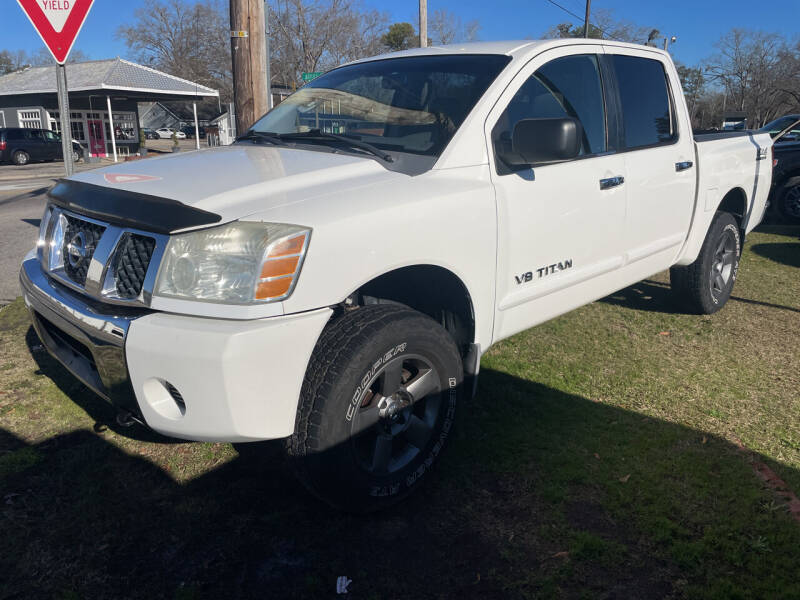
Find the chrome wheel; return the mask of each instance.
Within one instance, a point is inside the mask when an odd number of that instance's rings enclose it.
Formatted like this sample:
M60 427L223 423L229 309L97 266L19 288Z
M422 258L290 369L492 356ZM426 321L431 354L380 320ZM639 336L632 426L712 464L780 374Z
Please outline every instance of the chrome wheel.
M724 230L713 256L710 278L710 285L712 297L718 300L725 294L734 274L734 267L736 262L738 250L736 237L732 231L728 230Z
M381 475L394 473L404 468L426 447L434 430L441 402L441 386L439 373L426 358L416 355L407 355L390 360L375 375L365 390L352 420L351 438L357 460L361 468L374 475Z

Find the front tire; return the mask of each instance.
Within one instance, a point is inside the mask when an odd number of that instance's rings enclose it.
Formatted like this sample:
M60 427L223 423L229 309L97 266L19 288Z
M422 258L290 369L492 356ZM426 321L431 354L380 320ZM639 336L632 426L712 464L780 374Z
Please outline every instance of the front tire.
M356 512L377 510L395 503L416 489L443 449L452 425L458 400L462 393L462 362L454 340L437 322L418 312L397 305L374 305L350 310L329 324L320 337L309 364L303 384L294 435L289 440L287 448L299 478L314 494L335 507Z
M698 256L694 263L687 266L673 266L670 270L671 287L680 303L691 312L702 314L713 314L722 308L730 297L738 271L741 250L740 231L737 222L730 213L717 212L712 222Z

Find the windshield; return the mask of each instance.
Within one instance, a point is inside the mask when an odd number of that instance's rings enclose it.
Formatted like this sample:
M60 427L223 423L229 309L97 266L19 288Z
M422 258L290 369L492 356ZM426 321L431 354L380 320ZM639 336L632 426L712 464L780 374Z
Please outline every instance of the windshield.
M253 125L250 131L277 134L295 134L315 131L343 136L364 142L386 151L438 157L475 104L510 58L502 55L427 55L366 62L338 68L314 80L289 97Z
M788 127L796 121L800 120L800 115L786 115L788 116L781 117L763 126L759 131L764 133L768 133L774 137L784 129ZM794 128L787 136L791 135L795 137L800 133L800 123L795 130Z

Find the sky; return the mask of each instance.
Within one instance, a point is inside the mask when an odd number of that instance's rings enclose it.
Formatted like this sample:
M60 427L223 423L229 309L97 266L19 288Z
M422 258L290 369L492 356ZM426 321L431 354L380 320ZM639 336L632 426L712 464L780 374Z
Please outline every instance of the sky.
M592 0L592 8L612 9L615 18L628 20L638 25L660 29L663 34L677 37L677 42L669 46L674 58L688 65L693 65L714 53L714 43L734 28L749 28L779 33L791 38L800 35L800 0L772 0L765 6L749 0ZM478 20L481 25L479 36L480 40L535 39L551 26L566 21L578 21L547 0L428 0L429 14L437 9L445 9L459 16L464 21ZM132 23L135 9L142 4L141 0L96 0L75 45L94 60L126 55L126 46L114 34L120 25ZM43 44L15 0L0 0L0 22L3 34L0 38L0 49L36 51ZM388 13L391 22L406 21L417 24L418 0L361 0L363 6ZM585 5L583 0L554 0L577 15L583 15Z

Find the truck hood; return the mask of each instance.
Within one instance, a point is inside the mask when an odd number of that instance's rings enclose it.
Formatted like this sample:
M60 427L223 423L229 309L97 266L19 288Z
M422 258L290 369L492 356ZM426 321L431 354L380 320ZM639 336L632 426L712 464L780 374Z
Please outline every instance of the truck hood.
M408 176L387 170L375 160L352 155L310 150L246 144L237 144L208 150L184 152L140 161L132 161L74 175L69 179L110 188L165 198L220 215L222 223L307 200L316 196L347 192L357 187L379 183L383 180L408 179Z

